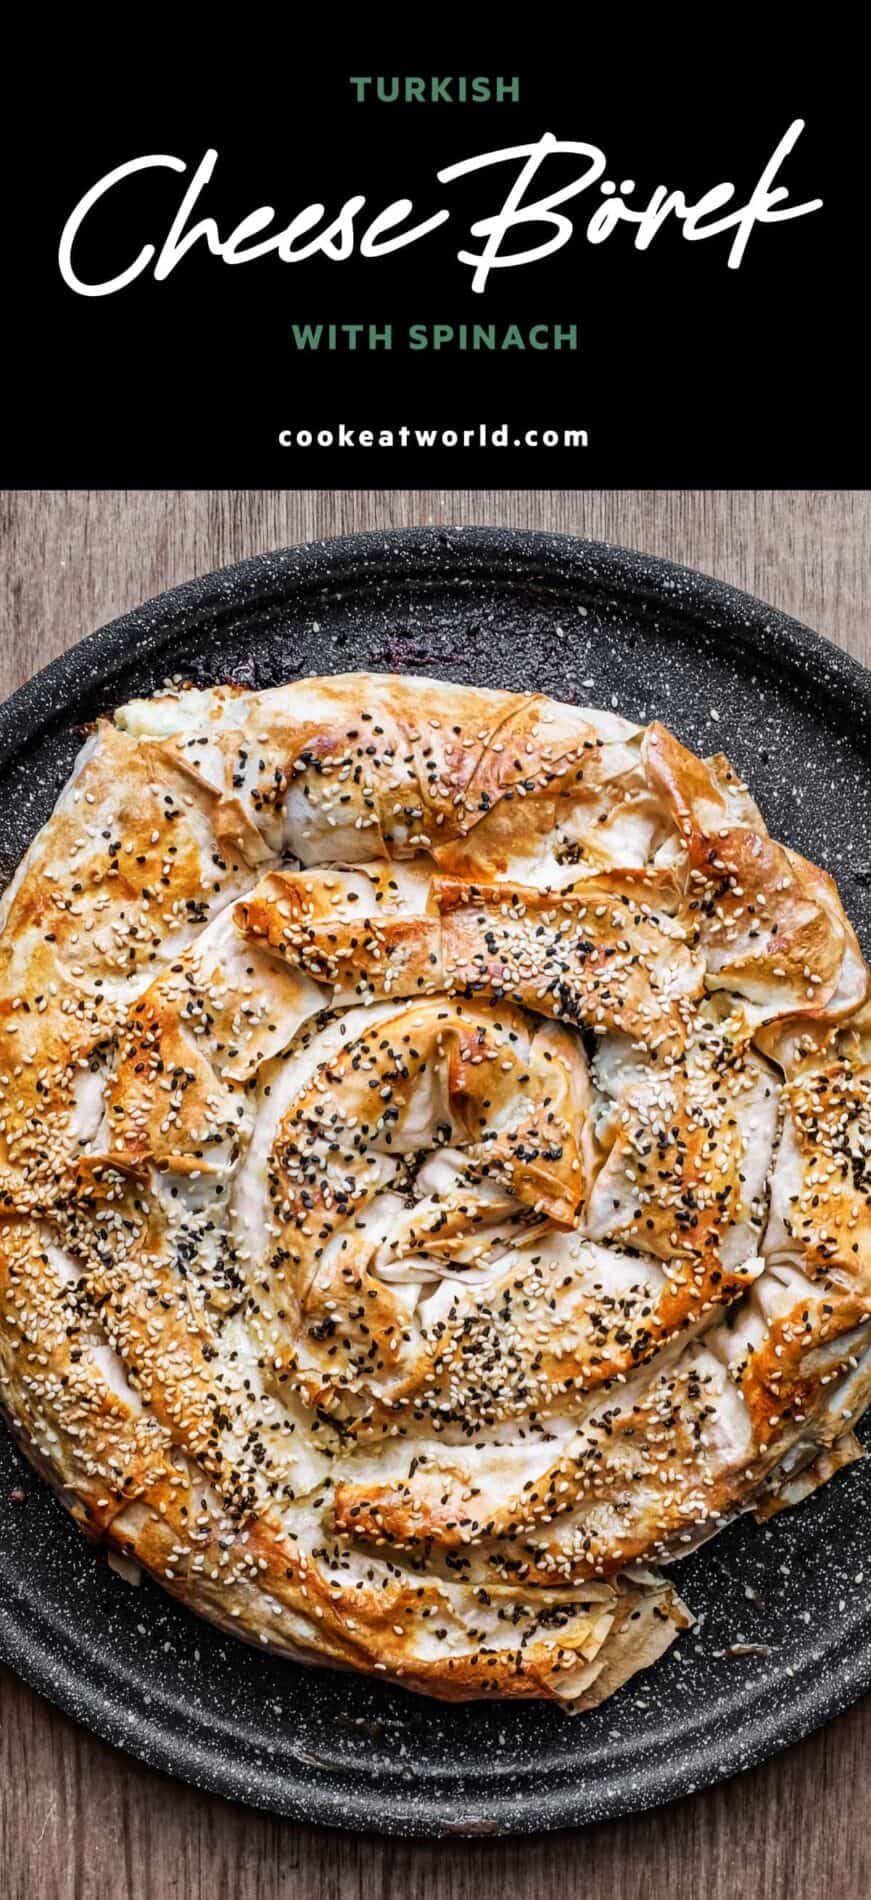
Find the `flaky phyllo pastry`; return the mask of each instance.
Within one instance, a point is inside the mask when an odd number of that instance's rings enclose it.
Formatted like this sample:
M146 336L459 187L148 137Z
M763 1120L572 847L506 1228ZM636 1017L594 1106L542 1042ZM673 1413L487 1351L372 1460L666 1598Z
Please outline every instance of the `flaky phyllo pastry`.
M660 1654L689 1621L667 1566L749 1506L763 1515L796 1501L860 1451L852 1431L871 1394L868 972L830 876L771 839L752 798L722 755L702 763L658 723L641 730L615 714L418 678L347 675L256 693L225 687L136 701L96 727L3 903L0 1200L0 1390L16 1436L86 1530L210 1620L279 1652L375 1672L436 1696L552 1696L577 1709L595 1704Z

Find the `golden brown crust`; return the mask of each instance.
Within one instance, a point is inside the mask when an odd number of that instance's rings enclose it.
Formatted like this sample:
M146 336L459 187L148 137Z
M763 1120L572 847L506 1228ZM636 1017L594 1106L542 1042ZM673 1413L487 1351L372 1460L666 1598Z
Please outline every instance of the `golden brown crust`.
M701 762L658 724L643 733L613 714L424 680L347 675L256 694L227 687L136 703L99 725L1 907L0 955L0 1393L16 1434L90 1535L142 1563L191 1608L269 1649L388 1675L435 1696L552 1696L575 1708L592 1706L671 1642L688 1613L662 1578L626 1566L672 1558L751 1502L770 1513L855 1456L852 1426L871 1397L870 1052L867 969L830 877L769 837L753 800L723 757Z
M690 1003L704 988L704 964L687 949L680 926L671 916L658 919L652 905L656 884L630 872L605 872L555 892L504 882L482 886L440 875L430 876L420 894L427 909L410 915L401 908L404 893L390 888L376 862L346 873L272 872L233 911L238 928L248 942L265 942L286 961L328 986L336 1002L455 993L515 1003L537 1014L596 1029L620 1029L654 1049L684 1041ZM361 885L364 879L372 885L372 907L360 912Z

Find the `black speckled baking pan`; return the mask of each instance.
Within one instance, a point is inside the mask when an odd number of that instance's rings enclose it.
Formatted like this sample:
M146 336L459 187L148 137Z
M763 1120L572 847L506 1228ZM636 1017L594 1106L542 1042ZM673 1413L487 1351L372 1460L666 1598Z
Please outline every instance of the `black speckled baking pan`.
M759 1762L814 1729L871 1686L871 1461L854 1465L798 1508L760 1527L746 1518L682 1564L679 1584L699 1621L651 1672L634 1678L600 1710L572 1718L551 1705L443 1705L345 1674L273 1660L217 1633L146 1581L135 1589L108 1569L0 1431L0 1653L35 1688L104 1737L199 1786L305 1821L410 1835L528 1833L623 1815L686 1793ZM0 709L0 874L8 877L70 771L83 721L174 676L201 683L227 678L260 687L307 674L365 668L422 672L611 706L641 722L657 714L698 752L725 749L749 780L773 831L834 872L867 951L871 950L871 675L813 632L740 592L660 559L565 538L484 530L374 534L272 553L183 586L118 619L48 668ZM752 1654L727 1655L734 1644L752 1645Z

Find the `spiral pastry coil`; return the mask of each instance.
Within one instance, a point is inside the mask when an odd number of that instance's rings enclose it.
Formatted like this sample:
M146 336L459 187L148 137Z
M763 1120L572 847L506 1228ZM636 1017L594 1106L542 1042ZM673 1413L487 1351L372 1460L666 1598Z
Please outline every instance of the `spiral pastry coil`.
M748 1506L763 1515L796 1501L859 1451L853 1427L871 1395L869 974L830 877L775 840L725 757L700 761L658 723L641 730L615 714L433 680L349 674L257 693L221 686L133 702L96 727L3 901L0 949L0 1395L15 1434L89 1535L144 1566L188 1606L244 1638L298 1657L378 1672L436 1696L551 1696L576 1709L594 1704L659 1655L691 1619L670 1580L672 1561Z

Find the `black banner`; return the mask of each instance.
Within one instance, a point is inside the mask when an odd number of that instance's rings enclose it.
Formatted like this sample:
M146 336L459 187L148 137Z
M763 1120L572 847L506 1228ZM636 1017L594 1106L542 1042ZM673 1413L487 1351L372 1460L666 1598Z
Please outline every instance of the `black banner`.
M373 57L326 35L318 53L257 45L223 57L218 81L166 57L71 58L75 75L29 87L5 176L13 270L6 298L11 337L1 479L8 485L313 486L861 485L865 478L864 161L843 76L834 85L809 57L798 74L778 63L764 81L750 53L721 67L718 55L641 57L628 26L590 63L560 52L551 25L547 55L468 60Z

